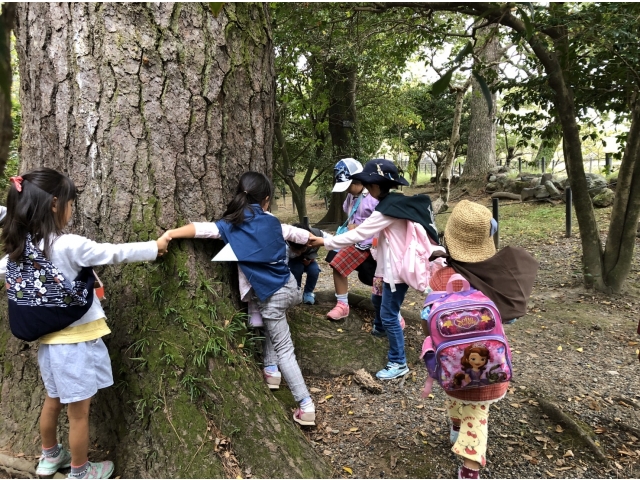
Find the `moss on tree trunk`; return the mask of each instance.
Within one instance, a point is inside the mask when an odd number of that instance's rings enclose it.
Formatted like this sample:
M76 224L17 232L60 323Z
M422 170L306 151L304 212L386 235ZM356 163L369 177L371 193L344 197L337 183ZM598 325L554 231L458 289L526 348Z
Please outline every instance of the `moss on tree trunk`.
M226 4L219 16L214 18L206 3L92 4L22 4L17 7L17 47L20 63L23 118L22 172L44 165L68 172L80 191L70 230L98 241L121 242L154 239L166 229L192 221L202 221L220 217L242 173L251 169L271 174L273 118L273 52L267 8L264 4ZM155 263L102 267L98 269L108 296L103 303L113 333L105 338L111 356L115 386L99 391L91 406L91 441L116 462L116 474L128 477L236 477L248 468L257 477L325 477L331 469L312 451L286 408L266 390L253 354L255 341L244 328L244 317L238 313L237 278L234 268L209 262L221 243L209 241L185 241L172 243L169 254ZM39 447L37 424L44 393L37 369L36 345L20 342L9 335L5 310L0 323L0 449L37 455ZM61 439L67 443L65 420L62 415Z

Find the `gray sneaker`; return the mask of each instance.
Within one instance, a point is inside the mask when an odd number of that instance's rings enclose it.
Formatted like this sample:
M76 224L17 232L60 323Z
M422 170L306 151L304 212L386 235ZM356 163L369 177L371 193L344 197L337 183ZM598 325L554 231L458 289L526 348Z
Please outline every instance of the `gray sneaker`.
M71 467L71 454L61 445L59 445L60 450L57 457L49 457L41 456L36 470L36 475L43 476L47 476L54 475L59 469Z
M106 479L110 478L114 471L114 466L113 462L109 461L105 461L101 462L88 462L89 464L85 471L84 475L80 476L72 475L70 472L67 478L78 479Z

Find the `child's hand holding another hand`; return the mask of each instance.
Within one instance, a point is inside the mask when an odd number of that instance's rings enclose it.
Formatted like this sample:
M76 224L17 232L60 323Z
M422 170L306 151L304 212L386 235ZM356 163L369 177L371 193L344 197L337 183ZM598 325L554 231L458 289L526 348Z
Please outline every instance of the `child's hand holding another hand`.
M166 231L161 237L157 239L158 252L158 256L162 256L163 254L167 252L169 242L170 242L172 238L171 237L169 233L171 231Z
M323 246L324 244L324 240L322 237L318 237L310 233L309 235L309 239L307 243L307 246L312 247L316 247Z

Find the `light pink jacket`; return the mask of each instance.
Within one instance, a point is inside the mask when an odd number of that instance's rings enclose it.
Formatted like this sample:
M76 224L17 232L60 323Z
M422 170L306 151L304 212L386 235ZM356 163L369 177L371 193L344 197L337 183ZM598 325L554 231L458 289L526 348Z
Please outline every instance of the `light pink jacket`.
M401 257L404 252L391 252L388 243L385 238L385 231L387 231L397 240L396 244L403 245L406 243L406 220L393 217L387 216L375 210L365 221L354 229L340 235L335 236L331 239L326 239L324 243L326 249L330 250L343 248L360 242L364 239L374 237L378 238L376 259L377 265L375 276L382 277L384 282L392 284L396 283L396 279L400 278L399 273L396 269L396 263L391 256ZM444 251L444 247L433 246L434 251L439 250Z

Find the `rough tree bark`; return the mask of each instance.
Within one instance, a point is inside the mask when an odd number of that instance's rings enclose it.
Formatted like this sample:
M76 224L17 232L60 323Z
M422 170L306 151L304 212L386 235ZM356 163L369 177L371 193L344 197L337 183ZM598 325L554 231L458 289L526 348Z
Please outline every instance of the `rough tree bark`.
M227 3L216 19L203 3L59 3L27 3L18 5L16 26L23 116L22 172L43 164L70 173L80 191L70 230L100 241L122 242L152 239L169 227L220 216L242 172L252 169L270 174L274 109L273 54L267 5ZM237 309L234 269L209 262L219 242L185 241L171 245L169 255L154 263L100 268L108 292L105 307L113 333L105 338L111 354L115 385L98 393L93 402L91 416L91 443L116 462L116 474L128 477L234 478L249 468L256 477L329 477L331 469L314 453L282 404L268 393L249 349L252 343ZM8 332L5 309L0 320L0 449L32 455L39 451L37 421L44 394L38 375L35 345L16 341Z
M13 127L11 115L12 109L11 95L10 94L12 81L11 68L11 34L14 24L15 8L15 4L5 2L2 6L2 12L0 16L0 59L2 66L0 70L7 76L0 81L3 82L9 95L5 94L5 89L0 88L0 175L3 174L9 155L9 149L13 136Z
M496 166L496 123L495 119L496 107L496 95L492 93L493 107L489 113L488 105L477 80L473 77L470 113L470 122L466 161L462 176L463 180L484 177L490 169ZM487 38L489 27L479 30L479 35L484 36L486 43L482 47L480 55L483 64L490 64L492 69L497 69L496 63L502 54L498 39L495 35ZM484 30L484 35L480 34Z

